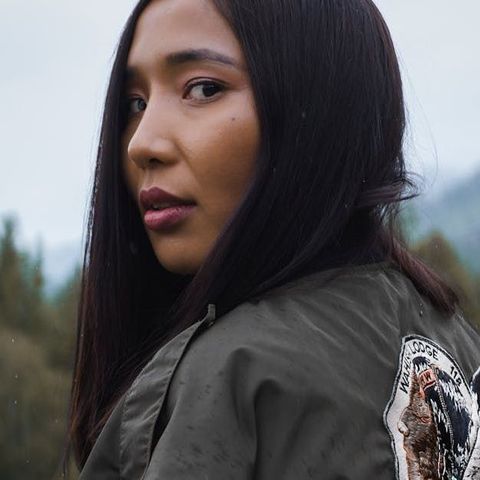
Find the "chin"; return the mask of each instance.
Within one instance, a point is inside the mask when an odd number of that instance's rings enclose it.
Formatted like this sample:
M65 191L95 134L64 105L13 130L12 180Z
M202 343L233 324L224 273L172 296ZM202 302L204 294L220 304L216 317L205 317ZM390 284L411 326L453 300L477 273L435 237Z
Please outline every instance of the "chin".
M193 275L197 272L199 267L193 262L189 262L187 258L175 258L171 256L167 259L160 256L156 253L156 256L159 262L165 269L171 273L179 275Z

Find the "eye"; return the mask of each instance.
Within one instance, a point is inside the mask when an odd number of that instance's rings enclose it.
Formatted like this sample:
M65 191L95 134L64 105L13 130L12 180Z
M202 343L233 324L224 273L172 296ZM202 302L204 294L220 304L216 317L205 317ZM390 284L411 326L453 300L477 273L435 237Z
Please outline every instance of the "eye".
M146 109L147 104L142 98L138 97L132 97L126 99L126 111L128 115L129 116L137 114L142 111Z
M187 89L186 94L184 98L192 98L200 102L204 103L210 101L208 100L226 88L222 85L216 82L209 80L208 81L204 80L204 81L194 83L188 86Z

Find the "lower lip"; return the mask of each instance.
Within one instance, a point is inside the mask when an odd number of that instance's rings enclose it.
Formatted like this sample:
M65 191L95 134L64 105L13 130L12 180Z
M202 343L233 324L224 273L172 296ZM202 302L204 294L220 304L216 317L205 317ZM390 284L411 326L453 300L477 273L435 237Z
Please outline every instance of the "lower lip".
M156 231L165 229L177 224L188 216L193 212L195 205L180 205L157 210L149 210L145 213L144 218L145 225L150 229Z

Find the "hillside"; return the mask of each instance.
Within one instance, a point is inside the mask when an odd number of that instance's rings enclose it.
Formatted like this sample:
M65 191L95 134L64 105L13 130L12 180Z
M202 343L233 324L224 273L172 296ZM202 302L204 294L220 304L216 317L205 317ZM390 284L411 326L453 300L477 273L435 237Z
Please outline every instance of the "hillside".
M414 239L419 239L425 236L430 230L439 230L452 243L460 257L473 272L480 273L480 168L476 173L446 190L439 198L433 201L425 201L421 197L412 202L414 211L413 218Z

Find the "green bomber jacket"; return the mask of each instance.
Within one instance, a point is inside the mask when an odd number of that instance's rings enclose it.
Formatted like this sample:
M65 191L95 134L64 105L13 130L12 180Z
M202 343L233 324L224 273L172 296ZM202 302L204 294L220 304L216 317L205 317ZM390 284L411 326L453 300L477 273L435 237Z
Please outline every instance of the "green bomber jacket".
M160 348L120 399L98 438L80 474L80 480L194 480L420 479L480 479L480 373L480 334L458 313L450 317L440 313L419 293L409 279L388 262L316 272L287 283L238 306L219 318L215 314L215 305L210 304L206 315Z

